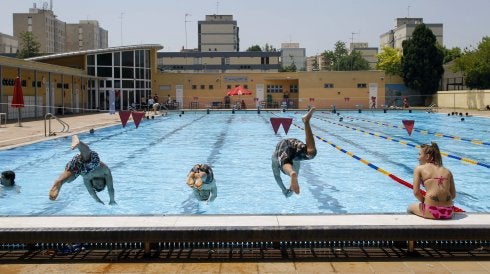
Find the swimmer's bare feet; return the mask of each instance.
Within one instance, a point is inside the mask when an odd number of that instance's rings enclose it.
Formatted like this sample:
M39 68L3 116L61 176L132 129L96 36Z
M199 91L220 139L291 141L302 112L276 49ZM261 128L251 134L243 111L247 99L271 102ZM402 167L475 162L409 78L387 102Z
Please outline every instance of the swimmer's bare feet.
M194 172L190 172L188 177L187 179L187 183L189 187L193 187L195 182L194 181L194 177L195 173Z
M302 119L303 123L308 123L310 120L312 116L316 109L315 107L311 107L307 113L303 116L302 115Z
M52 187L52 188L49 193L49 196L50 200L56 200L57 197L59 193L60 187L59 185L55 183Z
M76 148L77 148L80 143L80 141L77 135L72 135L72 139L71 148L72 150Z
M296 172L291 172L290 174L291 180L290 189L297 194L301 193L300 192L300 190L298 182L298 176Z
M198 189L200 189L202 187L203 183L202 178L197 176L195 177L197 177L195 181L194 186Z

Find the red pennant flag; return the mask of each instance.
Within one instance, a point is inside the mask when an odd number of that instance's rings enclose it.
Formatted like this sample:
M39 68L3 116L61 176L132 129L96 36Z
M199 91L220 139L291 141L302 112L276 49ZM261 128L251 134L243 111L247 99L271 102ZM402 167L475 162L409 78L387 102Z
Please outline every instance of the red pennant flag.
M281 118L275 118L271 117L270 120L275 133L276 134L277 134L279 127L281 124Z
M404 126L407 131L407 132L409 135L410 136L414 127L414 122L416 121L412 120L402 120Z
M275 133L277 134L279 127L282 123L285 133L287 134L290 127L292 123L293 118L272 118L271 116L270 120Z
M137 129L141 121L145 114L144 112L138 112L134 111L136 112L132 112L132 116L136 127Z
M281 118L283 119L281 124L282 124L283 127L286 134L287 135L289 129L292 123L293 119L291 118Z
M131 114L131 112L129 111L119 111L119 114L123 128L125 127L129 118Z

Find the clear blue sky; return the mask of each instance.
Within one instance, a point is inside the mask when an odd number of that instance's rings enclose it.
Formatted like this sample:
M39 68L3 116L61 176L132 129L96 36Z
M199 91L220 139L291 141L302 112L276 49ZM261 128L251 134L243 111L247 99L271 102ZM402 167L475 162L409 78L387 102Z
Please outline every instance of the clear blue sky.
M349 43L353 37L354 42L368 42L370 47L379 47L379 36L393 28L395 18L408 16L412 17L423 18L425 23L442 23L444 27L444 44L447 48L476 46L484 36L490 36L490 0L301 0L141 0L137 1L117 0L53 0L53 10L60 20L70 23L76 23L80 20L98 20L101 27L109 31L109 46L131 45L145 43L156 43L164 46L164 51L177 51L186 44L185 25L185 13L190 14L187 19L187 48L197 48L197 21L205 19L205 15L214 14L233 15L240 29L240 50L244 52L249 46L257 44L263 46L267 43L277 48L284 42L297 42L311 55L333 49L335 42L340 40ZM41 7L42 1L30 0L0 0L0 32L13 35L12 20L12 13L27 13L34 3ZM121 22L123 32L121 37Z

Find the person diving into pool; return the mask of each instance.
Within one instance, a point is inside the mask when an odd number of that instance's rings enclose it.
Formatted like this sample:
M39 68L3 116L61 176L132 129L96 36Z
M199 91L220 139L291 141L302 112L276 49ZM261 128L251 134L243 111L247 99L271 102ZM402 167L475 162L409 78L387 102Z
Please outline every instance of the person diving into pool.
M192 188L194 196L200 201L213 202L217 197L217 188L212 169L209 165L203 164L196 164L190 171L187 178L187 185Z
M310 120L316 108L312 107L308 111L302 118L303 124L304 122L305 132L306 144L299 140L294 138L282 139L277 145L272 157L272 169L276 182L281 189L285 197L290 197L293 193L300 194L300 188L298 182L298 175L300 167L300 161L313 159L317 153L314 137L310 125ZM281 171L290 177L290 184L289 188L286 188L281 178Z
M103 191L107 185L107 187L110 199L109 204L112 205L116 204L114 197L113 178L110 170L108 166L100 160L98 154L90 149L88 145L79 140L78 135L73 135L72 138L71 149L79 148L78 149L80 153L73 157L67 164L64 171L54 183L49 193L49 198L55 201L59 194L61 187L64 183L69 183L75 180L80 175L82 176L86 188L90 195L98 202L104 204L104 202L98 197L96 192Z

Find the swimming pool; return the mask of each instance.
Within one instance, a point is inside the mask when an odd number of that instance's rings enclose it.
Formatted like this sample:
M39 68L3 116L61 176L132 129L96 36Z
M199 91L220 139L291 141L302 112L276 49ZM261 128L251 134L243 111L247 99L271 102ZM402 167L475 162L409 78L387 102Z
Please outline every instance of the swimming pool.
M16 181L21 187L21 193L5 189L0 199L0 215L82 215L197 214L238 214L397 213L404 212L409 204L416 201L410 189L386 175L391 174L411 183L413 169L417 163L418 145L435 140L449 157L443 157L444 164L453 171L457 189L456 205L469 212L488 212L490 208L488 177L490 179L488 135L490 120L479 117L466 117L463 123L459 117L424 112L388 111L341 112L344 121L339 122L339 115L328 112L317 111L312 120L313 133L323 139L316 139L318 153L316 159L302 162L299 179L302 194L285 199L272 176L270 158L273 150L280 138L291 137L305 140L300 117L305 112L240 112L235 113L215 111L210 113L195 111L181 115L175 114L144 121L137 129L131 124L96 130L95 134L81 134L80 139L89 144L111 168L114 177L117 206L98 205L88 194L80 178L62 188L57 201L48 200L48 191L66 164L76 152L70 150L70 138L62 138L0 151L0 168L14 170L17 175ZM185 182L186 176L193 163L210 163L213 168L218 187L218 198L212 203L197 202ZM281 128L275 135L269 121L270 117L292 117L294 124L286 136ZM401 120L415 119L415 129L410 137L404 129ZM98 195L107 205L109 196L104 190Z

